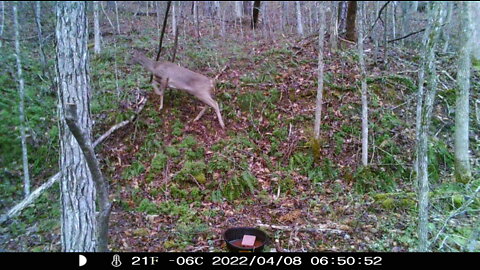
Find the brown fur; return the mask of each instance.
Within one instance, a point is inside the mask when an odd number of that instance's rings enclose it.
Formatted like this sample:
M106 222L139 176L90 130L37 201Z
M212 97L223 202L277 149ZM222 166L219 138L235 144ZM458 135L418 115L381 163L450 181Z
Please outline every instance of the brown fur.
M133 61L142 65L143 67L154 75L154 79L152 83L155 93L161 96L160 110L163 108L163 97L164 89L168 87L185 91L193 95L206 104L214 109L218 118L219 123L222 128L225 128L218 104L211 96L211 92L214 87L214 80L173 63L169 62L157 62L150 59L138 52L136 52L133 57ZM208 107L205 107L193 121L197 121L204 113Z

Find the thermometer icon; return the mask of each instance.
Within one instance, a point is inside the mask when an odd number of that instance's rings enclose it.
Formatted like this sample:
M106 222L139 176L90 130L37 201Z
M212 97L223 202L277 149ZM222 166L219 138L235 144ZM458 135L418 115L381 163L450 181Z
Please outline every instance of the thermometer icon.
M117 254L116 253L113 257L112 266L117 267L121 266L120 256Z

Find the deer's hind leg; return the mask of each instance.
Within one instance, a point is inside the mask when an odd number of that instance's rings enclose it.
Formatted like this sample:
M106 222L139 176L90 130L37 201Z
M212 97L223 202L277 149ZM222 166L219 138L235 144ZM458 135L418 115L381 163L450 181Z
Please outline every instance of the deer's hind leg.
M209 96L201 96L203 97L198 97L200 100L206 104L214 109L216 113L220 126L221 126L223 130L225 127L220 111L218 104L214 99ZM205 107L194 120L195 121L199 119L202 117L208 107Z

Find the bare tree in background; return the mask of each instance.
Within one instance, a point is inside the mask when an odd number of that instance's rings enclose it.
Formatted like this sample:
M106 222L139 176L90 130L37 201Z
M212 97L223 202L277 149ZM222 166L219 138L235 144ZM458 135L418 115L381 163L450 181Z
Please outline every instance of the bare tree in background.
M22 151L23 172L24 176L24 194L26 198L30 193L30 179L28 163L28 152L27 148L25 126L26 126L24 106L25 98L25 90L24 81L22 73L21 57L20 46L19 27L18 20L17 3L16 0L13 4L13 18L14 22L15 42L15 49L17 68L17 78L19 90L20 103L19 105L20 128Z
M364 56L364 46L363 44L364 40L363 35L364 37L364 9L363 2L359 2L358 15L358 25L357 29L358 33L358 37L357 41L358 45L359 63L361 76L361 91L362 113L362 123L361 127L362 133L362 165L367 167L368 163L368 98L368 94L366 78L366 72Z
M302 36L304 35L303 25L302 18L301 8L300 1L295 1L296 12L297 26L297 33Z
M62 212L61 226L62 230L61 236L62 248L64 252L75 252L96 251L96 223L95 186L82 150L70 131L65 121L65 113L68 103L75 102L77 106L78 123L80 127L87 136L91 136L92 123L89 108L90 89L88 71L88 50L87 46L88 36L86 11L85 2L56 2L56 17L57 21L56 32L57 50L56 48L59 111L60 131L60 169L61 177L60 181Z
M320 138L321 115L323 104L323 97L324 75L324 46L325 26L326 22L325 17L325 3L320 1L319 16L319 41L318 64L318 85L316 99L315 121L314 124L314 136L317 141L317 143Z
M257 27L258 22L260 14L261 2L262 1L254 1L253 5L252 16L252 23L251 25L252 29L256 29Z
M419 212L418 232L419 242L418 251L429 251L429 246L428 236L429 232L428 226L429 212L429 200L428 196L429 190L428 165L428 134L433 107L434 102L437 90L437 79L435 59L435 48L440 33L443 18L444 8L443 3L433 1L428 3L428 16L429 20L423 41L422 64L419 74L419 80L418 103L420 107L417 113L417 162L418 168L417 173ZM424 82L426 86L424 91L423 87Z
M4 1L0 1L0 6L1 12L0 17L1 15L0 26L0 38L3 36L5 21L5 6ZM0 39L0 49L2 46L2 40Z
M42 71L44 76L48 75L47 74L47 62L44 50L44 43L42 30L41 19L41 1L35 1L34 12L37 29L38 40L39 44L40 58L42 66Z
M331 1L330 9L331 13L330 22L330 42L331 50L334 51L338 49L338 21L336 8L338 4L337 1Z
M101 36L99 18L99 10L100 12L99 5L99 1L93 1L94 22L94 50L95 54L99 54L101 51Z
M357 1L348 1L348 6L346 24L346 33L345 38L352 41L355 40L356 36L356 31L355 27L356 21L357 5Z
M455 151L455 177L458 182L467 183L471 179L472 173L471 175L469 148L469 103L470 81L471 56L473 28L471 21L471 3L465 1L457 4L459 8L460 35L459 39L462 41L460 44L458 60L457 82L458 88L457 92L455 116L455 142L454 147Z
M241 20L243 16L242 1L235 1L235 16L236 20Z

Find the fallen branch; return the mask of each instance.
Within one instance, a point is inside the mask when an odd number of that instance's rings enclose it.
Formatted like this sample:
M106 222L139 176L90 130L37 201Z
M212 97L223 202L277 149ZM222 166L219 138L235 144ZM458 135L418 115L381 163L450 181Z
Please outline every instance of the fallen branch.
M82 130L78 123L77 106L75 103L66 104L65 113L65 120L70 131L75 138L82 151L96 189L96 201L98 205L99 212L97 218L97 222L96 226L97 230L97 250L101 252L108 252L108 226L111 209L111 204L108 197L109 195L109 186L107 181L106 181L100 168L100 164L94 152L94 147L89 135Z
M31 195L28 196L19 203L13 207L5 214L1 216L0 217L0 224L1 224L10 219L16 216L25 208L38 198L43 192L49 188L60 179L60 172L58 172L45 183L34 191L29 194Z
M60 172L58 172L39 187L28 196L19 203L6 212L7 213L0 216L0 224L20 214L20 212L28 206L39 197L43 192L51 187L55 183L59 181L60 177ZM105 133L98 138L93 144L93 147L95 147L102 142L109 136L114 132L119 129L136 120L139 114L143 109L146 103L147 99L146 97L142 97L140 104L135 113L131 118L113 126Z
M259 223L257 225L260 227L268 228L273 229L285 231L301 231L313 233L327 233L338 234L342 235L346 233L345 231L337 229L322 228L322 225L317 225L320 227L295 226L297 227L290 226L276 225L271 225Z
M407 38L411 36L425 31L426 29L424 28L422 29L421 29L417 31L410 33L402 37L394 39L388 41L388 43L393 43L393 42L401 40Z

